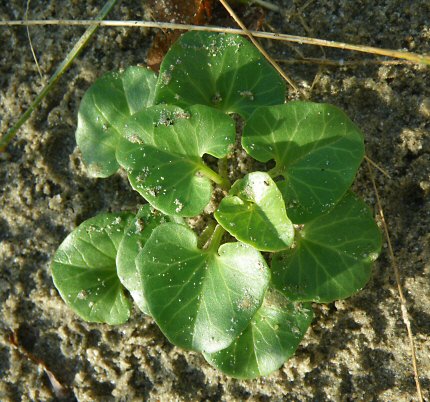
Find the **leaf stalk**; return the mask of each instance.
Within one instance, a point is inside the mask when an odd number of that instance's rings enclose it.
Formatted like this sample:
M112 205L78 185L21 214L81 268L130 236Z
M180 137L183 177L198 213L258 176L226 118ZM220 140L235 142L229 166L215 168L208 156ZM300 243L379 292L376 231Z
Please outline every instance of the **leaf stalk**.
M214 231L209 245L207 249L210 252L214 252L216 253L220 245L220 243L225 232L225 230L221 225L217 225Z
M186 225L185 221L183 217L178 215L169 215L168 217L170 221L178 224L185 225Z
M267 172L272 179L273 179L283 174L285 169L277 165L276 166Z
M198 239L198 246L199 248L203 248L207 245L209 240L213 234L217 224L214 220L210 220L208 224L204 230L203 230Z
M200 173L204 174L203 175L211 180L217 184L222 188L226 190L230 189L231 185L230 181L213 170L206 165L202 164L199 168Z

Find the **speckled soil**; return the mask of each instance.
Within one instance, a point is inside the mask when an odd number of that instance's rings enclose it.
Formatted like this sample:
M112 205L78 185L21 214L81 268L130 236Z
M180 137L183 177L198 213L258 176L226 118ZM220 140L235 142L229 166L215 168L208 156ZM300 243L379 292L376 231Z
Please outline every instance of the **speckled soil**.
M363 291L344 301L316 307L316 317L295 356L270 377L251 381L238 381L221 375L209 366L199 354L185 352L170 345L150 318L144 317L136 310L128 323L120 327L84 323L66 307L53 286L49 265L54 251L67 234L82 221L100 212L133 209L141 200L120 173L104 180L88 179L74 140L77 110L84 91L103 72L144 62L153 32L136 29L102 29L0 158L0 401L47 401L58 400L44 371L13 347L7 339L14 330L22 347L44 363L70 391L65 400L94 401L176 400L241 401L408 401L416 399L410 354L392 267L385 247L374 267L372 279ZM271 54L280 59L296 58L300 55L334 60L344 65L286 64L289 75L307 91L311 100L328 102L341 106L365 133L367 155L387 170L391 179L377 173L377 181L386 217L389 223L415 336L424 397L430 399L430 196L430 68L424 66L362 62L374 56L319 48L266 42L265 46ZM428 0L340 1L283 0L288 16L268 12L266 21L277 31L430 54L430 4ZM45 83L38 76L24 28L0 28L0 123L2 135L25 109ZM34 47L45 78L51 75L64 56L83 32L80 28L31 28ZM96 14L104 1L44 1L32 0L31 18L89 18ZM149 12L139 0L118 4L110 16L113 20L149 18ZM362 165L354 189L374 207L375 197L367 168ZM11 0L0 4L0 20L23 18L25 0Z

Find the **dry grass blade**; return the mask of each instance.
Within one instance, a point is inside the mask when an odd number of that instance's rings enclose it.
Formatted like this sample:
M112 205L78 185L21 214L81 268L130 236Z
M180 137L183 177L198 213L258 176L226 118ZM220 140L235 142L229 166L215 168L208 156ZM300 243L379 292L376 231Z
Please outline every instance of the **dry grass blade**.
M229 33L243 35L247 34L239 29L182 24L145 21L104 21L98 22L91 20L17 20L15 21L0 21L0 26L23 26L46 25L86 26L96 25L102 27L124 27L147 28L190 30ZM430 65L430 56L404 51L399 51L368 46L357 45L327 40L285 34L262 32L250 30L249 32L255 37L289 42L310 45L327 47L360 52L410 61L417 64L423 64Z
M43 76L37 59L32 42L30 32L28 24L26 28L30 47L39 75L42 80L43 78ZM25 20L28 21L28 16L30 4L30 0L27 1L27 2L25 14Z
M263 55L272 65L278 72L292 87L295 91L299 93L303 96L304 95L298 88L294 83L285 73L280 67L275 60L271 58L265 50L255 39L251 33L246 27L237 15L225 0L220 0L221 4L223 5L230 15L236 22L246 34L257 48ZM369 158L370 157L365 156L365 159L385 175L389 178L391 178L389 174L382 168L376 163Z
M415 63L405 60L380 60L376 59L354 60L345 60L341 59L337 60L322 58L317 58L305 57L303 58L296 58L280 59L276 59L276 62L289 65L298 64L313 64L325 66L330 67L357 67L371 65L410 65Z
M381 167L367 156L366 154L364 157L368 163L369 163L381 172L382 174L390 179L391 179L391 177L387 171Z
M378 210L387 242L390 259L394 272L400 300L401 306L402 318L407 330L412 360L413 369L417 392L418 401L423 402L423 396L421 388L417 363L416 350L411 325L407 308L407 302L404 295L401 283L400 275L393 249L389 233L387 221L386 222L374 176L370 162L367 160L367 164L372 184L376 197Z
M14 137L20 128L28 119L36 108L56 83L67 70L80 52L85 46L96 31L100 20L104 19L115 4L117 0L108 0L103 7L95 19L69 53L59 66L46 85L33 101L29 107L20 117L13 127L10 128L5 135L0 138L0 152L4 152L6 147Z
M249 38L254 45L260 52L269 62L292 88L298 93L303 95L299 89L296 85L286 74L278 64L270 56L254 37L230 6L225 0L219 0L223 6L228 12L230 15L240 27L243 31Z
M389 55L391 52L396 53L390 56L395 57L415 63L425 63L430 65L430 57L426 57L418 54L366 47L362 48L367 50L357 50L362 46L356 45L348 45L343 43L328 41L323 41L326 45L320 43L323 40L281 34L250 31L240 22L245 30L218 27L200 26L184 24L138 21L104 21L82 20L78 21L74 20L19 20L15 21L0 21L0 26L25 26L56 25L101 27L99 26L116 27L148 27L166 29L192 30L231 33L249 36L253 42L262 53L284 78L297 92L301 93L295 84L290 80L279 66L265 51L253 37L256 37L324 46L334 47L365 52L370 49L377 49L379 52L368 51L368 53ZM21 126L29 117L31 113L40 102L49 90L48 84L46 93L41 93L13 127L9 130L5 136L0 139L0 152L2 152ZM367 158L379 170L388 177L390 177L388 173L377 165L375 162ZM54 79L55 73L50 81ZM61 64L57 72L62 66ZM353 47L356 49L349 49Z
M252 0L249 2L251 5L255 4L259 6L267 9L271 11L277 12L281 12L282 11L280 7L270 2L263 0Z
M26 350L19 342L16 332L12 331L8 338L10 345L17 350L26 358L41 368L45 372L48 377L55 395L58 399L63 399L69 394L70 390L59 381L55 375L47 366L42 360L36 357L31 353Z

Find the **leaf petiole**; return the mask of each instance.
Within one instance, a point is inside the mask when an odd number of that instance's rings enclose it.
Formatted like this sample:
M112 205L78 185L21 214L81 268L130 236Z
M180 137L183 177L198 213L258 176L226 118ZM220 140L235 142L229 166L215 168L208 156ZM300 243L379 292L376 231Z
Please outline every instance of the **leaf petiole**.
M225 232L225 230L221 225L217 225L212 235L209 246L207 248L208 252L212 252L216 253L218 249L223 236Z
M223 177L207 166L208 165L201 164L199 166L199 172L226 190L230 189L231 185L230 181L226 178Z
M227 157L225 157L218 160L218 171L220 176L225 179L228 180L228 166Z
M183 225L186 225L184 218L182 216L174 215L168 215L168 218L171 222Z
M198 239L198 248L203 248L207 245L209 240L213 234L216 227L216 223L214 220L210 220L208 224L205 228L200 235Z
M267 172L272 179L274 179L279 176L283 174L285 170L283 167L276 165L276 166Z

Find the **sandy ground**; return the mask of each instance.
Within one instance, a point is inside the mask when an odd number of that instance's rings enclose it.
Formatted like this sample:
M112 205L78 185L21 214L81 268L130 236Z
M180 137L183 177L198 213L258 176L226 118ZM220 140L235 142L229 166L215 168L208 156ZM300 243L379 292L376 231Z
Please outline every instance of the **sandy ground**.
M45 363L70 390L65 400L93 401L176 400L240 401L416 401L415 387L409 349L392 267L385 247L374 267L372 279L362 292L346 300L316 307L316 317L295 356L271 376L251 381L239 381L225 377L210 367L199 354L185 352L170 345L150 318L144 317L135 310L129 322L121 327L84 323L64 305L52 283L49 266L53 253L66 235L82 221L100 212L133 209L142 201L131 189L124 175L118 174L104 180L88 179L75 144L74 134L78 106L84 92L100 73L144 62L152 33L144 30L102 29L0 158L0 401L57 401L46 373L10 345L8 338L13 329L23 348ZM385 214L389 223L415 336L424 397L430 399L430 224L430 68L405 64L389 65L361 62L374 57L354 53L310 47L264 43L270 53L281 59L297 58L300 52L309 57L326 57L344 65L328 66L301 63L286 66L291 77L309 92L311 100L332 103L342 107L365 133L367 154L390 173L392 179L376 174ZM266 19L277 31L430 54L430 4L428 0L342 1L284 1L289 18L270 12ZM41 81L31 55L25 30L21 28L1 28L0 55L0 122L2 134L25 109L83 31L78 28L51 28L31 29L34 46L45 78ZM89 18L96 14L104 1L33 1L31 5L31 18ZM137 19L149 16L140 1L121 2L110 16L114 19ZM354 188L372 206L376 202L367 169L363 164ZM0 19L23 18L25 1L0 2Z

